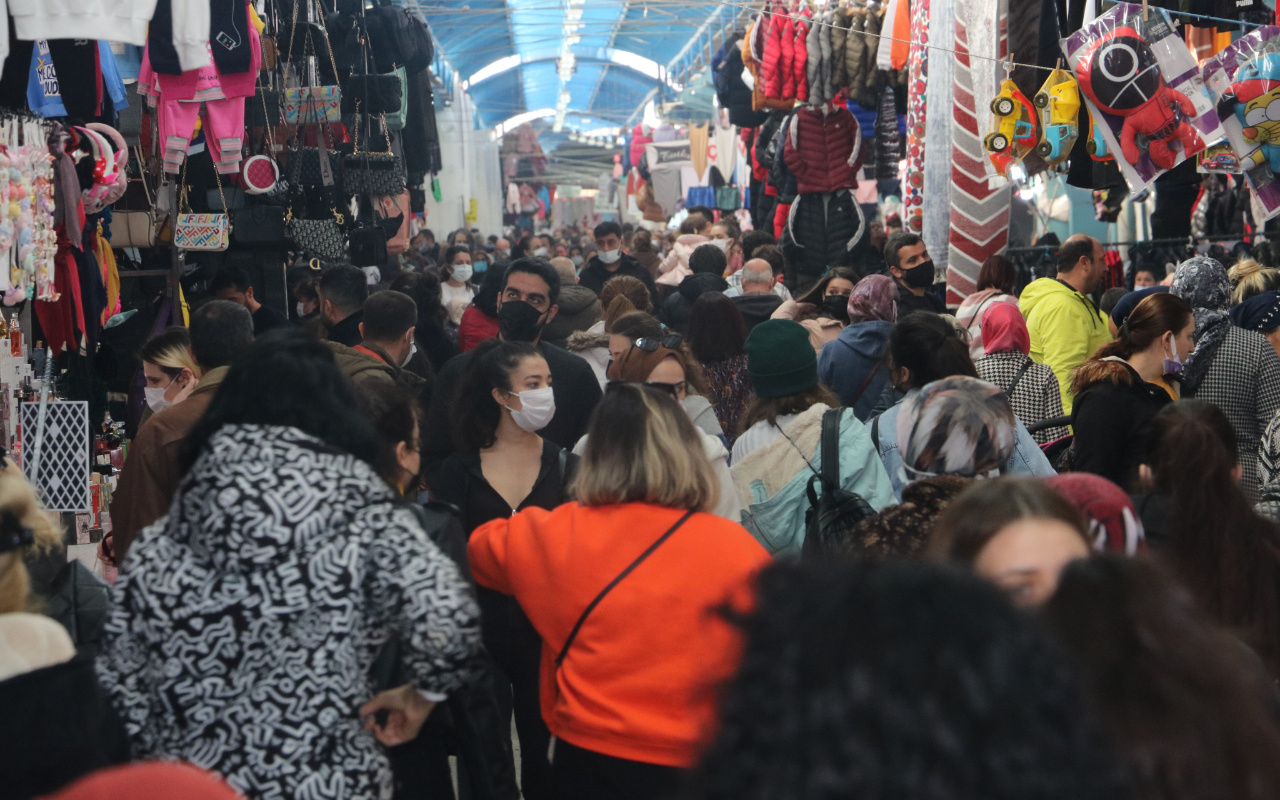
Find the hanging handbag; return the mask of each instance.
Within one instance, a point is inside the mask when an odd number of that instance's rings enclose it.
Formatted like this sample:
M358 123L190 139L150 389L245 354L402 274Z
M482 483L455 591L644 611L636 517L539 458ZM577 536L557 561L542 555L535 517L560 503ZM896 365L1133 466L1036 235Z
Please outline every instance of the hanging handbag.
M206 207L211 211L216 212L231 211L241 209L246 206L246 191L237 187L232 186L227 188L224 192L219 189L206 190Z
M145 202L145 209L129 210L113 208L109 240L111 246L116 249L130 247L145 248L154 247L158 243L157 217L148 184L144 157L140 146L135 152L139 168L139 179L127 181L140 184Z
M350 231L349 236L349 253L352 264L358 267L370 267L385 264L388 259L387 239L381 227L376 223L362 225Z
M358 106L369 114L386 114L400 111L405 98L399 74L393 72L389 74L366 73L360 74L353 73L349 76L341 101L342 113L355 113Z
M408 101L407 82L407 74L404 67L397 67L394 74L399 78L401 85L400 104L398 109L387 112L385 119L385 126L392 131L402 130L406 125Z
M241 182L247 193L255 195L266 194L274 189L279 179L279 168L272 156L276 151L272 125L265 125L264 141L266 152L251 156L242 162L241 171ZM255 95L255 99L263 105L264 117L266 116L266 103L265 96ZM259 92L264 91L259 87Z
M292 206L285 217L288 235L310 257L333 261L343 258L346 250L346 243L342 228L346 220L337 209L333 196L335 181L323 135L319 140L318 161L323 191L329 203L330 218L314 219L294 218ZM301 193L301 188L297 188L295 201Z
M178 249L197 251L225 251L229 245L231 222L230 216L226 213L201 213L179 212L177 217L174 229L174 244ZM187 195L188 189L186 183L186 160L183 165L180 206L190 207ZM222 190L220 174L215 170L219 194ZM226 199L221 197L222 207L226 208Z
M283 106L280 92L276 90L258 88L253 96L246 99L246 127L270 127L279 126L282 122L282 110Z
M252 246L283 245L286 235L286 208L275 206L258 205L248 207L235 211L233 215L233 239L236 244Z
M316 118L328 122L339 122L341 118L341 89L339 85L303 86L285 89L284 98L285 120L291 124L298 124L300 120ZM314 54L314 28L319 30L319 34L324 39L335 78L338 74L333 49L324 25L307 25L305 31L305 44L302 50L303 60ZM299 7L304 0L295 0L286 61L293 62L294 44L298 37L297 23ZM316 15L323 20L323 15L317 11Z
M374 199L374 210L386 235L390 224L396 225L394 232L387 236L387 250L390 255L400 255L407 252L410 239L410 192L406 190L397 197L391 196L378 197Z
M388 150L384 153L360 152L358 138L359 124L356 129L357 136L356 151L346 156L343 162L343 189L349 194L368 196L391 195L398 195L405 189L406 183L403 165L399 157L390 150L390 139L385 127L385 120L380 117L388 144Z

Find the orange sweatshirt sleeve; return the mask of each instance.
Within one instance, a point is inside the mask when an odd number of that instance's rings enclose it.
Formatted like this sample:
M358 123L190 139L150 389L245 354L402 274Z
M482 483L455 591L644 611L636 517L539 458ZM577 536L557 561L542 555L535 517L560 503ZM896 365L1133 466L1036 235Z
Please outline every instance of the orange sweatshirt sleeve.
M471 534L468 546L468 557L474 577L480 585L510 595L515 594L508 572L509 538L511 531L511 518L500 518L485 524L478 528Z

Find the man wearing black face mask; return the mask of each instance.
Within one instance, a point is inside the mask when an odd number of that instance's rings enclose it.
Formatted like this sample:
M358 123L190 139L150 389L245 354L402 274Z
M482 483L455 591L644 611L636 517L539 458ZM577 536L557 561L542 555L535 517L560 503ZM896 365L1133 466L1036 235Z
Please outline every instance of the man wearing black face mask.
M561 280L555 269L543 258L521 258L507 268L504 287L497 304L500 340L532 342L543 355L550 367L556 412L549 424L539 432L541 437L570 450L585 431L591 413L602 396L600 385L589 364L582 358L541 340L543 327L557 315ZM469 351L453 358L444 365L436 379L430 408L423 424L421 456L423 472L429 487L433 485L442 463L454 451L449 420L449 406L454 400L457 385L475 352Z
M927 290L934 284L934 265L921 238L917 235L909 233L896 233L889 237L884 250L885 260L891 275L899 286L898 311L900 317L914 311L922 310L940 314L946 312L944 303Z

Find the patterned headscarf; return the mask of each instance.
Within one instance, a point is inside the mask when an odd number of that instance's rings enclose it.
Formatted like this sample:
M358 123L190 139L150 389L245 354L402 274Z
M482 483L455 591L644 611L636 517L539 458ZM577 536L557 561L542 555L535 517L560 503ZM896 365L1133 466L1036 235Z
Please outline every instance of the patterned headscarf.
M1230 328L1229 310L1231 305L1230 294L1230 282L1227 271L1218 260L1203 256L1196 256L1185 261L1178 267L1171 288L1171 293L1187 301L1193 308L1195 327L1193 336L1196 346L1194 353L1187 358L1182 374L1182 392L1184 396L1193 396L1213 361L1218 348L1224 340Z
M1006 395L998 387L969 376L952 376L931 383L904 399L898 412L897 429L900 452L908 475L913 480L941 475L980 476L1002 468L1013 452L1016 444L1016 420Z
M1010 303L997 303L989 307L980 320L982 337L985 354L1019 351L1025 355L1029 354L1030 344L1029 333L1025 319L1017 306Z
M1091 542L1094 550L1133 556L1146 550L1145 533L1132 501L1119 486L1102 477L1086 473L1068 473L1046 479L1045 483L1056 491L1072 505L1084 513L1089 522Z
M850 295L847 308L850 324L871 321L883 321L893 323L897 321L897 303L898 289L896 283L889 276L879 275L872 275L864 278L857 283Z

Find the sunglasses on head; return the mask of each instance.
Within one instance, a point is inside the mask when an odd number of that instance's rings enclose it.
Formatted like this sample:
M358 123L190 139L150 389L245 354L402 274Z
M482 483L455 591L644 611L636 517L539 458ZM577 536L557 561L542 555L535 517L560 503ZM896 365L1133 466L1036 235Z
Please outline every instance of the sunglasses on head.
M648 337L637 339L634 343L635 347L645 352L654 352L660 347L673 350L678 349L682 343L683 339L682 335L678 333L671 333L659 338L652 338Z

